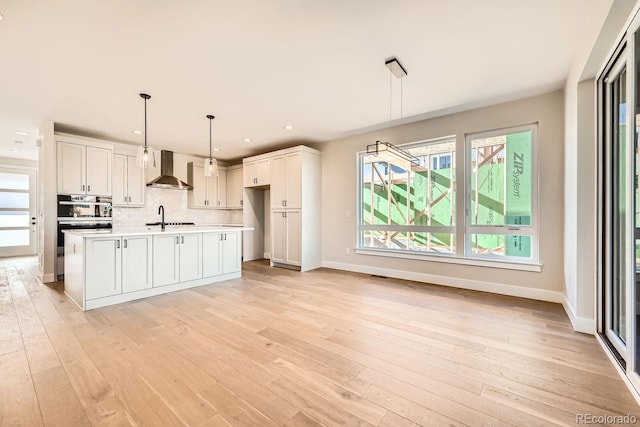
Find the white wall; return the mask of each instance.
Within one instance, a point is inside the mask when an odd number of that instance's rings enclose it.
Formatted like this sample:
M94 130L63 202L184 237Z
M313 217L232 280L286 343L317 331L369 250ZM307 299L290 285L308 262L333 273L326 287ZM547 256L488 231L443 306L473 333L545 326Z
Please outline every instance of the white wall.
M41 280L46 283L56 281L57 277L56 267L57 259L57 208L56 153L56 146L53 122L47 121L41 125L39 133L41 142L39 150L39 192L38 203L39 243L38 248Z
M614 47L618 36L635 5L635 0L604 0L596 4L601 9L594 12L584 27L584 33L580 36L581 44L577 51L565 85L565 162L564 185L565 190L564 243L565 247L564 284L564 305L575 330L587 333L595 333L596 262L596 226L597 164L596 155L595 76Z
M329 142L319 146L323 156L323 265L331 267L413 279L448 285L485 290L558 302L562 302L563 264L563 194L564 132L563 95L560 90L552 93L409 124ZM378 139L398 144L451 135L461 138L467 133L488 130L539 121L538 154L541 160L539 191L540 251L542 272L532 272L365 255L352 253L347 256L345 248L354 248L356 241L356 153L365 149L366 145Z

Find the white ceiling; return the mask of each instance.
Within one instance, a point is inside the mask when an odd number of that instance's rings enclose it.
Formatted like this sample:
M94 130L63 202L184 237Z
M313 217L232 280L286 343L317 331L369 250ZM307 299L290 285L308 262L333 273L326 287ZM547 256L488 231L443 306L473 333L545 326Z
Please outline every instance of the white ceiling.
M131 132L143 128L143 101L137 94L147 91L152 97L148 104L148 145L191 154L208 155L208 114L214 114L213 139L220 159L235 159L283 144L331 140L388 124L391 100L393 120L400 118L400 103L405 117L419 118L435 111L468 106L489 99L500 99L561 88L596 0L395 0L245 0L223 1L114 0L104 1L70 0L7 0L0 2L0 51L4 60L0 88L0 155L16 157L15 130L30 131L29 145L17 149L34 149L37 129L44 120L54 121L61 130L141 144L144 138ZM399 79L391 82L384 60L395 55L409 72L403 80L403 98L401 103ZM287 123L295 127L291 132L282 129Z

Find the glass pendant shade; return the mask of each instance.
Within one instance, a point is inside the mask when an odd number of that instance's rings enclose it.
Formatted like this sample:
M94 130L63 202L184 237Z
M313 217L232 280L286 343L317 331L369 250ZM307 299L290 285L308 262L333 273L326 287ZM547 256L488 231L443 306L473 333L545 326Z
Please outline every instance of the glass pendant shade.
M151 150L153 150L149 147L141 146L139 146L137 151L136 162L137 167L146 168L148 167L150 158L152 154Z
M218 175L218 171L217 160L213 158L209 158L205 159L204 171L204 175L207 177L213 177L213 176L217 177Z
M136 159L136 166L143 168L147 168L149 165L149 159L151 155L151 148L147 144L147 100L151 98L151 96L145 93L141 93L140 97L144 99L144 146L139 146L138 149Z

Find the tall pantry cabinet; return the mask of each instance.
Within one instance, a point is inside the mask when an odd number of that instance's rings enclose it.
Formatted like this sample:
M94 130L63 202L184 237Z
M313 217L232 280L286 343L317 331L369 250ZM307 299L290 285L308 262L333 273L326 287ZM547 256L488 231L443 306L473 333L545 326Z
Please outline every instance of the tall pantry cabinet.
M257 225L256 230L262 229L261 224L254 223L257 219L255 214L265 205L265 216L268 216L270 226L264 228L264 233L269 233L268 247L263 251L270 255L271 265L296 268L305 271L321 267L321 152L305 146L298 146L244 159L244 164L270 164L270 177L268 187L269 198L259 199L251 197L245 202L244 219L245 226ZM247 180L245 175L244 184L246 188L256 186L256 180ZM245 250L245 260L256 258L247 255Z

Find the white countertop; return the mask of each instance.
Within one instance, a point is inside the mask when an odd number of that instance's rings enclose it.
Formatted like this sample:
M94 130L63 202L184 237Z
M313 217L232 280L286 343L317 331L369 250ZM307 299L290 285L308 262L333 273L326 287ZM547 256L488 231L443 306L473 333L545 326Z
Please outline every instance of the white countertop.
M224 224L222 225L208 225L176 226L166 226L163 232L160 226L148 226L106 229L97 229L63 230L63 233L79 235L85 238L102 237L106 235L119 236L146 235L165 234L186 234L191 233L216 232L251 231L253 227L245 227L241 225Z

